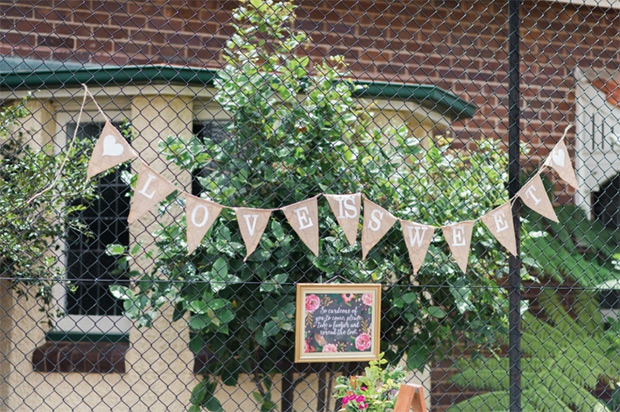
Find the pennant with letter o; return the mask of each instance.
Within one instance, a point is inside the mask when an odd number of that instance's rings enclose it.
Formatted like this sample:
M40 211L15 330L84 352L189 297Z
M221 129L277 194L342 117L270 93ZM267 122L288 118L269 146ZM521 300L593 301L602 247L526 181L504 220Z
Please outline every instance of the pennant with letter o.
M281 209L289 223L307 247L313 252L316 257L319 253L319 232L317 195L315 197L283 207Z
M441 229L457 264L464 274L466 272L474 223L473 221L464 221L455 224L444 226Z
M396 218L389 212L366 198L364 198L364 216L362 234L362 259L364 260L369 252L381 239L396 222Z
M512 214L512 210L510 202L508 202L503 205L495 209L482 217L481 220L493 235L513 256L517 256L517 247Z
M202 240L221 212L223 206L218 204L186 193L186 211L187 233L187 241L188 255L192 253L200 244Z
M160 202L177 189L173 184L142 162L141 167L138 177L135 190L133 195L128 219L128 223L132 223L136 221L149 211L152 207Z
M528 181L519 191L517 195L523 202L528 207L539 214L555 222L559 222L551 202L548 197L539 174L535 174L533 178Z
M88 179L119 164L138 157L137 153L129 144L119 131L107 120L101 134L94 148L88 165L87 174Z
M269 221L271 213L271 209L235 208L235 212L239 226L242 238L246 246L246 255L244 261L255 251Z
M354 194L346 194L342 195L326 194L324 195L328 201L331 209L343 231L347 240L351 246L355 245L357 236L361 204L361 193Z
M578 190L578 184L574 170L572 166L572 162L568 154L568 150L562 138L554 147L544 163L544 165L549 167L555 170L560 178L575 189Z
M413 268L414 275L416 274L422 265L433 237L433 235L435 228L432 226L420 224L403 220L400 220L404 238Z

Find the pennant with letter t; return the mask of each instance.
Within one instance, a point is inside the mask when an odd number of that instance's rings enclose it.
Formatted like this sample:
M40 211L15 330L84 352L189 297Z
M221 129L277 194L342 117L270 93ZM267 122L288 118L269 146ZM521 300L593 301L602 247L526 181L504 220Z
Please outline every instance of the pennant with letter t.
M187 241L188 255L192 253L200 244L203 238L209 229L213 224L222 210L223 206L218 204L186 193L186 210L187 232Z
M255 251L269 221L271 213L271 209L236 208L235 209L236 215L240 230L240 232L246 246L246 256L244 261Z
M473 221L465 221L442 227L442 231L457 264L464 274L466 272L474 223Z
M517 256L517 248L512 213L511 203L508 202L490 212L481 218L482 221L493 235L513 256Z
M348 241L351 246L355 245L357 236L361 204L361 193L354 194L346 194L342 195L326 194L324 195L328 201L329 205L344 233Z
M539 214L555 222L559 222L551 202L548 197L539 174L535 174L533 178L528 181L519 191L517 195L523 202L528 207Z
M133 195L128 219L128 223L132 223L136 221L149 211L152 207L160 202L177 189L173 184L142 162L138 177L135 191Z
M414 275L416 274L422 265L433 237L435 227L402 220L400 221L405 241L413 268Z
M316 257L319 253L319 237L318 214L317 195L315 197L281 208L289 223L307 247L313 252Z
M574 170L572 166L572 162L568 154L568 150L562 138L554 147L544 163L545 166L552 168L556 171L559 177L575 189L578 190L578 184Z
M396 218L385 209L379 206L366 198L364 198L364 215L361 245L362 243L362 259L364 260L369 252L381 239L396 222Z
M119 164L138 157L135 151L117 129L107 120L99 138L94 148L88 165L87 174L88 179Z

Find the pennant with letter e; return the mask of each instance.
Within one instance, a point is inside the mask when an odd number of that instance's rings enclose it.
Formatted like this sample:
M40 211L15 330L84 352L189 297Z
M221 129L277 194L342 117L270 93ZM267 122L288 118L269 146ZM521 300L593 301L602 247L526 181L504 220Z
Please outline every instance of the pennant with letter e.
M517 256L517 248L512 213L511 203L508 202L485 215L481 217L481 220L493 235L513 256Z
M317 195L315 197L283 207L281 209L289 223L307 247L313 252L316 257L319 253L319 237L318 212Z
M396 222L396 218L385 209L379 206L366 198L364 198L364 213L362 235L361 241L362 247L362 259L364 260L369 252L381 239Z
M119 164L138 157L138 155L118 130L107 120L99 138L92 152L87 171L87 177L88 179Z
M539 174L535 174L533 178L528 181L519 191L517 195L523 202L528 207L539 214L555 222L559 222L557 216L549 199Z
M411 263L412 263L414 275L416 275L422 265L433 237L435 227L402 220L400 222Z
M138 177L135 190L133 195L128 219L128 223L132 223L136 221L149 211L152 207L160 202L177 189L173 184L142 162L141 167Z
M244 261L255 251L269 221L271 213L271 209L234 208L242 237L246 246L246 255Z
M464 221L455 224L444 226L441 229L457 264L464 274L466 272L474 223L473 221Z
M557 172L558 176L574 189L578 190L578 184L574 170L572 166L572 162L568 154L568 150L562 138L554 147L544 163L544 165L553 169Z
M347 240L351 246L355 245L357 236L361 204L361 193L354 194L346 194L342 195L326 194L324 195L328 201L331 209L343 231Z
M187 246L189 255L199 246L202 240L221 212L223 206L218 204L186 193L186 211L187 233Z

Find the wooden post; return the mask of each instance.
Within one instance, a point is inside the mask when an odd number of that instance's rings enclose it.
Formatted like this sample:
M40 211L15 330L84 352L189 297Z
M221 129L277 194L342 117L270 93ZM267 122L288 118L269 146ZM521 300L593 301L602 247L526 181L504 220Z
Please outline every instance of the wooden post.
M408 384L402 384L400 388L394 408L394 412L427 412L423 389L422 385Z

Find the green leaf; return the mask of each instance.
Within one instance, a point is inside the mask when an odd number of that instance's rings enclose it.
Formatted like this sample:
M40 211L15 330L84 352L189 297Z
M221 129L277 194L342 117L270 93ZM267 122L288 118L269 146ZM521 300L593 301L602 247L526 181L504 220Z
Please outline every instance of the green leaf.
M126 249L124 245L118 244L108 244L106 248L106 254L110 255L111 256L119 256L124 254Z
M416 294L412 293L405 293L402 297L403 300L406 304L410 304L416 301L417 297Z
M110 286L110 292L114 298L121 300L125 300L129 299L133 297L133 292L127 287L119 285L114 285Z
M206 317L205 319L205 315L192 315L190 319L188 324L191 329L198 330L202 330L206 328L209 322L208 321Z
M190 302L188 306L188 309L192 312L196 314L205 314L209 308L208 304L201 300L195 300L191 302Z
M427 314L431 316L439 319L443 318L447 315L444 310L437 306L433 306L426 308L425 311Z

